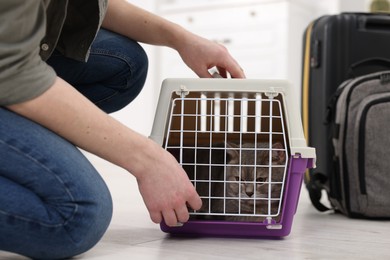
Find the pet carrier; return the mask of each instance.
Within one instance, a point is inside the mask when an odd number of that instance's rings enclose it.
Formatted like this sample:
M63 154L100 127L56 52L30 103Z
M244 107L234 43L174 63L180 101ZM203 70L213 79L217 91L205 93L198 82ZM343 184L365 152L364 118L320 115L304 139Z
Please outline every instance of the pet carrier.
M162 222L161 229L166 233L181 234L244 236L285 236L290 233L293 218L297 206L303 175L307 168L313 167L315 160L315 149L306 146L298 110L298 104L294 104L290 87L287 82L274 80L226 79L166 79L163 83L151 135L152 139L160 144L175 157L185 170L203 202L202 208L197 211L190 209L190 220L181 227L169 227Z

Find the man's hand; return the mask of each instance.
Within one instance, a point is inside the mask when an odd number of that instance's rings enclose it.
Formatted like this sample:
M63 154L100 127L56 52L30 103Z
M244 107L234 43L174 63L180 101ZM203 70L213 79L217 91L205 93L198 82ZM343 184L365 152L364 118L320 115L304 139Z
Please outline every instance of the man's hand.
M144 159L151 161L144 161L143 166L145 167L141 172L137 173L137 179L140 192L153 222L160 223L163 219L168 226L174 226L188 221L189 215L187 205L196 210L200 209L202 202L195 189L189 180L187 175L174 157L157 145L149 153L149 157Z
M227 78L229 73L232 78L245 78L245 75L242 69L237 62L229 53L226 47L218 43L210 41L201 37L191 34L186 34L187 38L183 40L177 48L177 50L188 67L189 67L200 77L205 78L209 78L213 76L209 73L209 69L216 67L220 75L225 78Z

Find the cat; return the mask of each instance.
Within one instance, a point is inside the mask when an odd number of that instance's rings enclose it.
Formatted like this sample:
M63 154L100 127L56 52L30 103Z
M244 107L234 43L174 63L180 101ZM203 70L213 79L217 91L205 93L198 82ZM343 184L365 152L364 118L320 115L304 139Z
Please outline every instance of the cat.
M253 215L278 215L280 201L282 190L282 183L284 178L286 156L281 143L275 143L270 151L268 143L258 143L255 148L254 143L248 143L242 145L241 149L233 144L228 145L232 147L226 151L231 156L226 171L226 198L224 210L228 214L235 214L239 213L241 215L230 216L226 216L225 220L238 221L263 221L264 217ZM219 203L214 207L224 207L223 203ZM271 152L271 161L268 159Z
M210 216L204 215L201 219L222 219L230 221L263 221L264 217L254 215L277 215L281 196L284 173L286 156L282 144L278 142L272 146L271 168L269 165L269 156L270 152L268 143L257 143L256 148L254 143L245 143L240 147L236 144L229 142L225 144L219 144L212 147L219 147L212 152L213 157L206 151L199 154L199 162L204 161L197 166L197 180L201 180L197 183L197 191L202 198L203 206L198 212L205 213L210 213ZM205 158L208 158L209 164Z

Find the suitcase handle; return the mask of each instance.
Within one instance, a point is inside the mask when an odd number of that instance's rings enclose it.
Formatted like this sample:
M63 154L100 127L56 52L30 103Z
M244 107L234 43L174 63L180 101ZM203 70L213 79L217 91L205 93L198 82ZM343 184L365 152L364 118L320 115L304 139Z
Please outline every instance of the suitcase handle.
M365 18L361 18L360 21L359 26L360 24L360 28L364 28L368 30L386 30L390 31L390 16L382 15L372 15L368 16L362 16Z
M361 75L356 72L358 68L362 68L377 67L382 67L386 69L390 69L390 59L388 59L377 57L373 57L375 58L370 58L358 61L359 62L354 63L349 67L349 71L348 73L351 79Z

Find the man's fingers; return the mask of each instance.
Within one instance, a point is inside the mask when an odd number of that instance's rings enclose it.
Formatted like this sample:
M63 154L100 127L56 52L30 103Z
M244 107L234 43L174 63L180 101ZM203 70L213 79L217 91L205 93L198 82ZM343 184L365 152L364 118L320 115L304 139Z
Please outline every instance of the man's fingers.
M234 61L233 63L233 61L227 65L225 69L230 74L232 78L246 78L244 71L238 64L238 63Z
M173 227L173 226L177 226L179 221L178 220L176 214L174 210L167 210L163 212L163 217L166 225Z
M192 196L190 200L188 200L188 204L191 208L195 210L199 210L200 209L202 205L202 201L200 197L196 194L197 195Z
M157 224L160 224L163 218L160 212L150 212L150 217L153 222Z
M175 210L178 222L183 223L187 222L189 219L189 213L187 208L186 205L183 205L183 206Z

